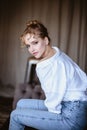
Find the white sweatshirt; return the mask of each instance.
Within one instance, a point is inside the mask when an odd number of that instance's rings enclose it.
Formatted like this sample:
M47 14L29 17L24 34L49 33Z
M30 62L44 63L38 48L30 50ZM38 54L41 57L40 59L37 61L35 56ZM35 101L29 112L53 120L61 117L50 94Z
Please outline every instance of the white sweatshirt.
M87 88L87 76L80 68L77 64L64 53L57 48L58 47L52 47L57 51L55 55L48 59L40 62L37 64L36 69L37 75L41 83L41 86L43 90L45 93L46 97L45 102L44 102L49 111L55 113L61 113L61 109L62 107L61 102L64 101L79 101L77 100L83 101L87 101L87 94L86 96L85 92Z

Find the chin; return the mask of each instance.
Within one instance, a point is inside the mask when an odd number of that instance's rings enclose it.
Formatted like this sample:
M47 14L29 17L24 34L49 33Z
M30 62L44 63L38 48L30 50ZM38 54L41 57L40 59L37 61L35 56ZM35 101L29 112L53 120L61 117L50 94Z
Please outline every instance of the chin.
M40 59L40 57L38 56L33 56L37 59Z
M34 55L35 58L40 60L43 59L42 55L35 55L37 56Z

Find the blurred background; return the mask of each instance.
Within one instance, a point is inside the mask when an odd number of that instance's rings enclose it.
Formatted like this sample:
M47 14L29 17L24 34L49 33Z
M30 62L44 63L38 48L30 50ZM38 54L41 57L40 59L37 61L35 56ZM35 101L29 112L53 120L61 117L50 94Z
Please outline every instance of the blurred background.
M26 70L27 58L31 56L29 54L25 48L21 48L20 36L24 30L26 25L26 22L29 20L36 19L41 21L48 29L48 31L52 41L52 45L56 45L57 46L71 57L74 61L78 63L81 68L86 72L87 72L87 1L85 0L1 0L0 3L0 95L8 96L9 97L13 97L15 86L20 83L24 82L25 72Z
M72 58L81 68L81 69L87 73L87 0L0 0L0 126L1 126L3 130L8 129L9 121L9 117L10 113L20 98L29 98L29 91L31 95L30 87L27 85L23 84L26 76L27 60L31 56L28 52L26 48L21 48L21 45L20 36L24 30L26 26L27 21L35 19L40 21L47 27L49 34L51 38L51 44L58 47ZM35 87L35 92L36 92L38 87L39 86ZM36 95L39 93L37 91L37 94L35 93L33 94ZM22 85L18 84L22 83Z

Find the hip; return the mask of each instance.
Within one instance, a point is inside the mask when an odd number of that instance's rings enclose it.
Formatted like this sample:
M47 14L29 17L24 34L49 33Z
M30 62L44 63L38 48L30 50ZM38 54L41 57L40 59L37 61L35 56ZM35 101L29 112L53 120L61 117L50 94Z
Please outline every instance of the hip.
M63 114L64 114L68 117L73 118L71 119L75 118L78 119L76 118L80 118L84 117L82 118L87 119L87 101L72 101L74 102L70 101L66 101L68 102L64 102L60 103L62 104L62 110L61 110Z

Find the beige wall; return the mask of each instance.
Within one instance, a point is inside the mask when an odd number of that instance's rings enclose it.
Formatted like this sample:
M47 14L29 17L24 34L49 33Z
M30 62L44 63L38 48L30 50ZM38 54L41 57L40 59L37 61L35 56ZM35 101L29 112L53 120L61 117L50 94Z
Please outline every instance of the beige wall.
M19 39L20 35L24 29L26 24L27 20L32 19L37 19L41 20L41 16L45 24L47 20L50 19L50 15L52 15L53 14L46 14L46 12L48 13L49 8L48 8L53 2L51 3L50 4L50 0L44 0L44 2L40 0L14 0L16 1L8 0L2 0L1 5L0 3L1 8L1 12L0 31L1 29L0 34L0 77L3 82L7 84L8 83L15 85L19 83L24 81L25 71L27 58L29 55L26 49L21 49L20 46L20 41ZM53 37L55 35L57 31L55 23L55 20L54 22L54 26L55 34L53 32ZM54 4L52 9L54 9L54 5L56 7L55 10L56 12L57 10L56 1L54 1ZM57 23L57 20L56 13L54 17L52 18L56 20ZM44 13L43 10L43 3L45 7ZM55 40L55 45L57 42L57 37ZM49 29L49 30L50 31L52 28ZM48 25L46 26L49 26L49 22ZM51 11L49 12L51 13Z
M82 7L82 17L81 24L83 25L78 24L78 21L80 21L80 4L78 0L76 1L78 2L73 3L73 0L63 0L63 4L60 0L1 0L0 5L0 55L0 79L6 84L10 83L11 84L15 86L16 85L24 81L25 72L27 57L30 56L27 51L26 49L21 49L20 46L20 38L19 40L20 35L24 29L25 28L25 24L28 20L33 19L37 19L41 21L47 26L48 30L49 30L53 45L56 45L69 54L75 61L79 63L80 67L84 70L85 70L86 63L86 59L85 57L87 41L85 35L85 41L82 34L86 33L85 32L85 27L86 21L85 23L86 18L85 7L85 0L83 0ZM79 31L81 35L80 40L78 43L79 37L80 36L75 34L76 33L78 34ZM72 27L73 23L73 28L71 33L69 28ZM80 25L81 26L81 30L79 30ZM72 17L76 17L73 20ZM72 24L68 24L68 22L72 23ZM68 40L67 37L70 36ZM67 47L68 48L70 49L68 51ZM68 30L68 32L67 33L67 28ZM80 45L77 44L81 43L80 44ZM74 35L71 34L73 33Z

